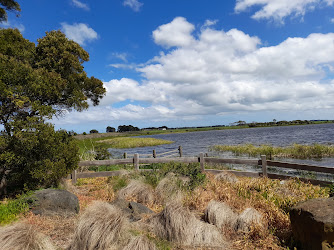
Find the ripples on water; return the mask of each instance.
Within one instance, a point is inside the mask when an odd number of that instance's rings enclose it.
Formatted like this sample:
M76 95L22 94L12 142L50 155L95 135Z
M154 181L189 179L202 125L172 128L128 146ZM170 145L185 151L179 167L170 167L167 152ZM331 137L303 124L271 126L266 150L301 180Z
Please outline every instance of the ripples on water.
M139 153L140 154L151 154L154 148L156 150L157 154L176 149L180 146L182 146L184 156L198 156L200 152L207 153L212 156L215 153L209 151L209 147L213 145L227 145L252 144L256 145L267 144L275 146L287 146L295 143L302 144L311 144L315 143L324 144L334 144L334 123L329 124L309 125L294 126L238 129L217 130L209 131L165 134L145 136L140 137L146 137L162 139L174 141L173 144L162 145L150 147L127 149L110 149L110 150L114 156L119 157L125 152L129 154ZM321 166L334 166L334 158L327 158L320 161L306 160L284 159L284 161L290 161L308 163ZM229 153L224 153L223 157L234 157Z

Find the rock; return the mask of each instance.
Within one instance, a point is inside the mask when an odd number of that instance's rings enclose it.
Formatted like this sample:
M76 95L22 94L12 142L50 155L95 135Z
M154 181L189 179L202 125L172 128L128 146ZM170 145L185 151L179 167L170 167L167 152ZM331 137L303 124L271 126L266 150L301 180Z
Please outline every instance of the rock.
M71 215L79 213L80 208L79 203L77 196L65 190L51 189L40 190L35 192L32 196L28 197L27 196L27 200L30 205L31 211L36 215L59 215L64 216Z
M292 228L293 233L296 240L302 245L303 249L310 249L314 250L321 249L334 249L334 198L318 198L299 203L291 209L290 213L290 217Z
M151 214L155 213L155 212L143 205L139 203L133 202L132 201L130 202L126 200L122 199L117 199L110 203L110 204L117 207L123 211L128 217L130 220L131 221L137 221L143 218L141 217L146 214Z

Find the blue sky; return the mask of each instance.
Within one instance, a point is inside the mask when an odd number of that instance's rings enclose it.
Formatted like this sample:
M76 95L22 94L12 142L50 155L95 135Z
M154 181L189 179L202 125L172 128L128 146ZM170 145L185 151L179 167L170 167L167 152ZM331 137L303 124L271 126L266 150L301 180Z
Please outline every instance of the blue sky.
M334 91L334 0L193 0L65 0L49 1L35 0L19 1L22 11L19 18L10 12L8 22L0 26L18 28L25 38L35 42L48 31L60 29L71 39L81 44L90 55L90 61L84 64L87 73L102 80L108 92L99 106L90 108L83 112L71 112L61 118L52 120L56 127L81 132L96 129L103 133L106 127L129 124L140 127L159 126L179 127L227 124L240 120L249 122L258 121L305 119L333 119Z

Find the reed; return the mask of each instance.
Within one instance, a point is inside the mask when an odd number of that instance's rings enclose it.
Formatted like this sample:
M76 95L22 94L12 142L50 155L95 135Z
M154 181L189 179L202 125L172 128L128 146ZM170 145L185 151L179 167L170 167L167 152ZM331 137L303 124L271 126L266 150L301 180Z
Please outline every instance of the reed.
M256 146L252 144L246 144L244 145L215 145L210 148L211 151L222 152L232 152L235 156L243 155L247 155L253 157L258 157L261 155L266 155L270 159L274 157L283 158L311 159L316 158L318 159L326 157L334 157L334 145L327 145L317 144L307 145L295 144L285 147L275 147L271 145L264 145Z

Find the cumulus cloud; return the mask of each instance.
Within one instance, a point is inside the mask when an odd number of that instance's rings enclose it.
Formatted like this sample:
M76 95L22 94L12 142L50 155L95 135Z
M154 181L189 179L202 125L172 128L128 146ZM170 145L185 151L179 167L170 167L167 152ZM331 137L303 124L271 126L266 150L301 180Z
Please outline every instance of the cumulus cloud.
M191 34L194 30L195 29L194 25L188 22L187 21L184 17L176 17L172 22L160 26L154 31L153 32L153 38L156 44L158 44L167 47L167 48L175 46L187 46L191 44L194 40L193 36Z
M126 6L130 7L133 11L138 12L139 12L141 8L143 5L143 3L142 3L137 0L124 0L123 5Z
M89 11L90 9L88 5L89 4L86 4L82 2L81 2L78 0L72 0L71 3L76 7L80 8L84 10Z
M98 35L96 31L95 31L86 24L82 23L75 23L71 25L64 22L65 23L61 23L62 29L62 30L68 38L80 44L81 45L85 45L86 42L98 39Z
M76 120L87 119L126 119L146 121L160 120L169 121L173 120L178 121L188 119L201 119L205 122L205 117L224 116L229 114L265 112L271 111L288 113L298 111L320 113L324 110L330 110L334 108L334 81L332 76L334 72L334 33L323 34L315 33L303 38L289 38L274 46L263 46L260 39L255 36L251 36L238 29L232 29L227 31L215 29L211 27L200 28L195 38L192 34L195 30L194 26L183 18L178 17L168 24L161 25L153 32L155 42L164 47L174 46L174 50L167 50L146 63L136 68L141 73L144 80L138 81L129 78L115 79L104 83L108 93L99 106L81 115L76 113ZM116 104L119 103L128 103L124 106ZM100 115L105 111L107 115Z
M239 13L246 11L255 6L260 6L260 9L253 14L252 18L257 20L264 19L273 19L276 21L283 23L285 17L290 16L304 16L306 12L314 10L316 7L327 6L333 6L334 0L237 0L235 8L235 12Z

